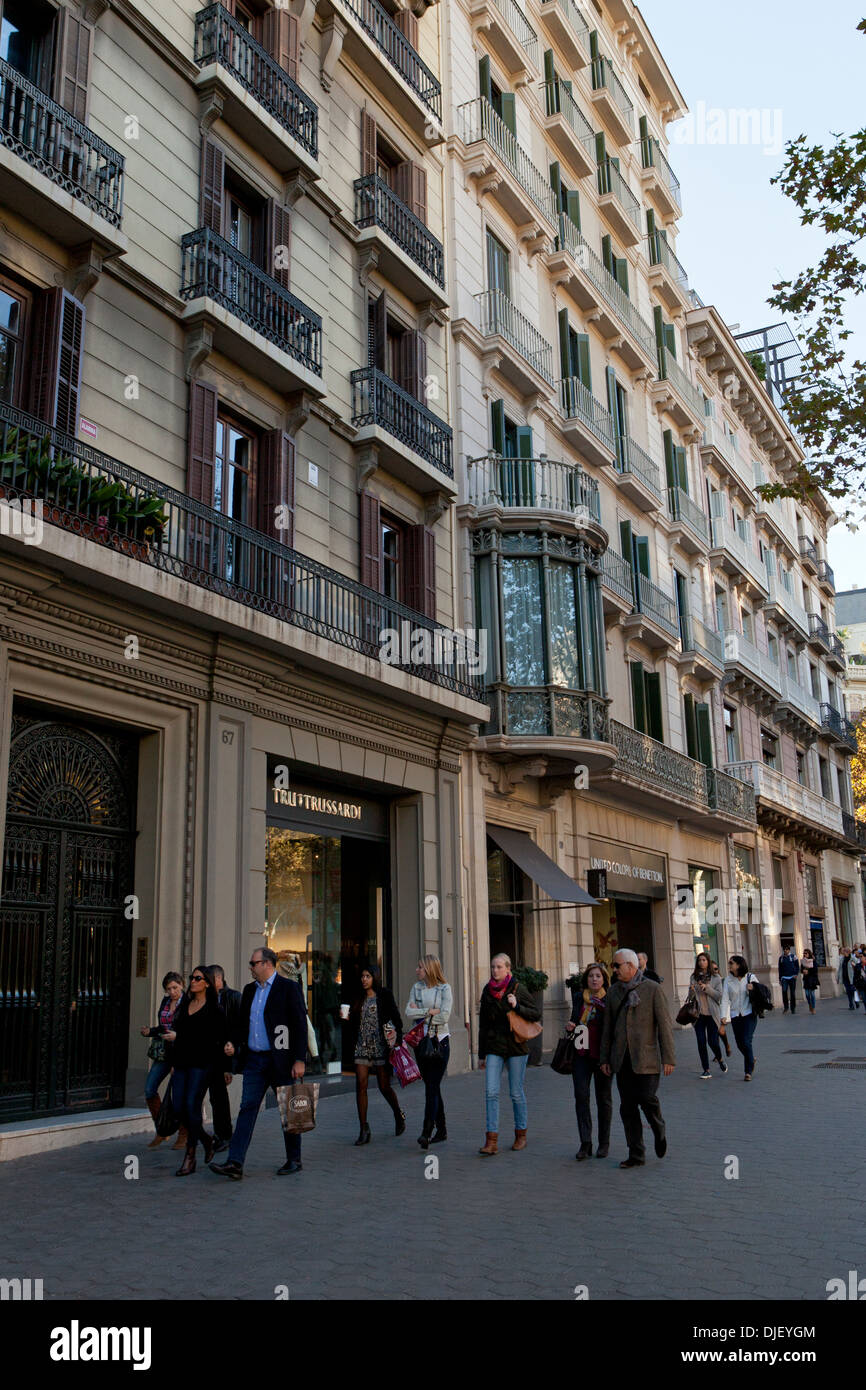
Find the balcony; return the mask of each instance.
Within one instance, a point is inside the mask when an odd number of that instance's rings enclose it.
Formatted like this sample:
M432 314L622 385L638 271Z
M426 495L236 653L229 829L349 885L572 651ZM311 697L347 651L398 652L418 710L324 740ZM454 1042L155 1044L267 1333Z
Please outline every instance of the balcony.
M680 487L675 485L667 489L668 513L673 541L689 554L704 554L708 546L708 528L707 517L696 501Z
M617 750L617 759L612 768L601 777L616 794L618 800L640 807L645 811L669 816L704 830L729 831L733 828L747 830L755 826L755 799L748 789L733 785L727 774L711 768L616 720L610 720L611 738Z
M497 682L486 689L483 696L491 710L491 719L482 732L484 753L498 760L534 757L546 760L534 775L567 774L573 784L575 763L582 764L594 772L610 766L616 755L610 739L609 700L599 694L557 686L517 687Z
M745 462L741 457L735 444L723 426L715 419L708 417L705 419L701 450L705 457L728 476L751 497L753 489L753 482L748 473Z
M443 246L422 222L379 175L371 174L355 181L355 224L360 230L358 246L362 253L372 253L374 261L384 276L415 304L429 304L438 308L446 307Z
M301 169L317 179L321 172L318 157L318 108L276 60L222 4L211 4L196 14L194 60L199 69L195 84L201 96L213 96L219 105L221 117L282 174Z
M658 381L649 383L648 388L655 402L670 415L671 419L682 429L696 429L703 432L706 420L702 393L696 388L673 354L662 344L658 345Z
M768 500L756 492L754 499L754 503L756 515L762 518L772 529L776 538L789 554L795 557L799 555L799 550L795 539L792 534L791 524L785 513L780 499ZM755 482L756 487L767 480L756 477Z
M358 432L354 441L356 448L374 445L390 472L421 493L440 491L453 498L456 492L453 476L452 449L452 429L422 403L377 368L369 367L353 371L350 376L352 395L352 422Z
M680 184L659 142L655 137L650 136L640 141L643 189L655 202L659 210L666 219L676 219L682 212L682 201Z
M562 432L582 458L599 467L614 464L616 452L613 424L610 414L577 377L563 378L558 384L561 410L563 415Z
M651 512L661 508L663 497L660 472L650 456L629 436L617 436L616 480L618 489L643 511Z
M819 703L808 690L801 686L795 677L781 670L781 694L780 699L773 712L773 718L777 725L801 743L810 746L814 743L818 734L821 718Z
M768 576L766 567L737 529L723 517L717 516L712 519L710 558L713 563L730 575L735 583L741 584L759 601L766 600L768 593Z
M557 79L552 82L541 84L541 94L544 112L543 126L556 150L579 177L589 176L596 167L595 135L591 126L572 96L570 86Z
M829 665L833 666L837 671L844 672L847 668L847 655L843 644L837 636L831 634L830 650L827 660Z
M706 772L708 803L711 810L715 810L722 818L722 829L727 830L726 821L739 821L744 823L743 828L753 828L756 824L756 807L753 789L746 783L724 771L707 767Z
M44 233L67 248L94 242L104 255L122 254L127 248L127 239L121 230L124 172L124 157L4 61L0 60L0 168L4 184L4 201Z
M809 620L809 645L818 652L829 654L832 648L833 637L827 624L818 614L809 612L808 616Z
M433 707L444 703L436 688L449 692L448 707L455 695L472 700L479 718L480 678L473 673L477 652L437 639L447 660L434 666L400 666L416 679L412 686L392 680L395 668L380 661L381 631L399 629L402 621L447 638L441 625L163 483L6 405L0 404L0 480L5 498L28 498L42 502L44 524L43 563L80 577L104 591L129 595L135 603L145 594L188 624L192 612L215 631L229 630L243 640L260 640L277 653L308 657L361 684L376 670L395 693L414 690ZM65 531L62 543L53 543Z
M819 585L830 595L835 594L835 577L833 569L826 560L819 560L817 577Z
M497 369L523 396L540 392L547 395L547 388L553 387L553 349L534 326L516 307L502 290L483 291L475 296L479 317L479 325L482 338L499 348L501 353Z
M374 87L408 124L419 138L431 145L443 142L441 84L400 30L378 0L319 0L318 12L326 21L325 28L330 34L330 44L325 59L328 74L333 74L340 51L346 53L367 77ZM334 14L348 20L342 40L342 51L336 30L330 30L327 21Z
M757 823L770 829L772 833L790 835L815 851L833 847L845 839L841 809L828 800L760 762L754 761L726 765L725 772L751 784L757 797Z
M821 725L821 733L830 739L840 751L850 754L857 753L858 747L856 726L845 716L828 703L822 703L820 707Z
M740 632L725 632L723 636L726 678L724 687L733 694L743 697L766 717L771 714L782 694L782 676L778 663L772 660L769 655L760 651L753 642Z
M679 638L679 629L674 599L647 577L632 567L634 586L634 605L631 613L624 618L622 625L627 636L641 640L654 649L671 649L677 645Z
M843 832L847 840L856 845L862 850L866 850L866 822L858 820L852 813L842 810L842 820Z
M538 35L515 0L469 0L469 10L473 23L473 30L483 30L487 41L512 79L527 78L538 68L539 54Z
M657 370L657 354L654 328L642 315L570 218L561 213L558 224L559 230L555 248L547 257L548 268L581 308L592 312L595 326L629 368L634 370L650 365Z
M799 551L804 570L816 577L819 569L819 559L817 549L813 541L806 537L798 536Z
M541 0L539 8L542 20L555 41L562 50L568 61L571 70L578 71L589 64L591 56L589 35L590 29L585 16L574 0Z
M535 514L542 518L559 518L572 529L576 526L593 526L602 531L598 482L575 465L543 456L535 459L507 458L493 452L467 461L467 498L479 521L492 511L506 517L513 515L522 522L528 522L527 514Z
M221 237L205 228L186 234L181 241L182 267L180 295L187 302L181 319L187 327L204 322L212 333L214 348L282 391L306 389L318 396L325 394L322 379L322 318Z
M800 647L804 644L809 634L809 619L805 609L794 597L789 587L786 586L780 575L773 575L768 572L767 579L768 596L763 605L765 609L793 638Z
M667 240L660 232L656 232L647 237L647 252L649 263L648 279L651 287L670 311L675 314L689 307L689 297L690 289L687 273Z
M681 656L677 659L681 674L688 673L701 681L718 681L724 673L723 641L720 635L689 614L680 615L679 623L681 644Z
M591 62L593 104L619 146L626 146L633 142L635 134L634 109L631 101L610 60L603 55Z
M597 182L600 212L623 246L636 246L641 240L641 209L638 201L609 156L597 164Z
M486 190L521 230L535 223L535 239L539 244L537 249L548 249L558 216L553 190L549 181L532 163L514 136L484 96L458 107L458 133L466 149L467 174L478 180L479 195Z
M618 553L607 549L602 556L600 574L603 612L606 619L611 618L616 620L630 613L634 606L634 585L631 564Z

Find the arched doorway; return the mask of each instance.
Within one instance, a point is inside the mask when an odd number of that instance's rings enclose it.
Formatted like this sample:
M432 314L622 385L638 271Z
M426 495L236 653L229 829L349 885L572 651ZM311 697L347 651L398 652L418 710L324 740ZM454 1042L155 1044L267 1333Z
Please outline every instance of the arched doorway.
M123 908L133 888L137 755L137 738L100 726L58 720L46 712L16 708L12 726L0 920L0 1121L123 1105L127 1053L131 926Z

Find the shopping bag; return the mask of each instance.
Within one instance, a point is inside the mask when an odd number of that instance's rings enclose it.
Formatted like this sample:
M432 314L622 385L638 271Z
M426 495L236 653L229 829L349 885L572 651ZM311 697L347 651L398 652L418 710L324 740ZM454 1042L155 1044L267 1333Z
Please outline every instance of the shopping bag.
M390 1061L402 1088L421 1078L420 1070L410 1050L406 1045L405 1041L393 1049L390 1054Z
M425 1025L424 1020L421 1020L408 1032L404 1034L403 1042L412 1048L416 1048L425 1035Z
M280 1112L282 1127L286 1133L302 1133L310 1131L315 1128L319 1088L317 1083L297 1082L290 1085L278 1086L275 1091Z

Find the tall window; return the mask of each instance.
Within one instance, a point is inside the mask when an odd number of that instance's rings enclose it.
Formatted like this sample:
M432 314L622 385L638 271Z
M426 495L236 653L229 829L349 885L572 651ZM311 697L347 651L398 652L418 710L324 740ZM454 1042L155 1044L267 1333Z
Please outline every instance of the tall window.
M807 758L804 749L796 748L796 757L797 779L801 786L808 787L809 783L808 774Z
M5 279L0 279L0 402L20 406L23 393L25 334L31 300L29 296L12 282Z
M249 481L255 453L255 434L227 417L219 416L217 421L214 481L214 509L235 520L244 523L248 520Z
M0 57L16 71L46 92L50 90L52 77L54 42L57 11L43 0L4 0L0 25Z
M506 654L506 682L515 686L540 686L546 684L545 638L544 627L540 617L543 611L540 565L536 559L529 557L510 557L502 563L502 586L503 620Z
M773 632L768 630L767 634L768 654L770 660L774 665L778 665L779 653L779 645L777 637Z
M630 663L634 728L660 742L664 742L661 690L661 677L659 673L648 670L639 662Z
M728 763L735 763L740 761L740 747L736 708L725 704L724 709L724 718L726 755Z
M507 299L511 299L510 274L510 262L509 253L505 246L488 230L487 235L487 267L488 289L492 291L501 291Z
M762 727L761 734L762 762L767 768L775 770L779 769L779 741L777 736Z
M695 956L703 951L707 953L714 962L719 963L718 922L719 914L714 892L717 874L715 870L695 865L688 865L689 882L692 888L694 909L693 926Z
M828 761L825 757L819 755L818 759L821 793L824 798L829 800L832 799L832 790L829 766Z
M820 887L820 878L816 866L808 863L804 867L804 877L807 903L810 907L820 907L822 902Z
M501 563L502 583L502 618L505 640L506 666L505 679L509 685L535 687L547 685L602 692L600 656L596 640L596 623L598 600L597 580L573 564L553 559L545 569L536 557L504 556ZM549 622L543 621L542 614L549 614Z
M404 601L404 543L403 528L398 522L382 515L381 520L381 535L383 586L382 591L387 597L397 601Z

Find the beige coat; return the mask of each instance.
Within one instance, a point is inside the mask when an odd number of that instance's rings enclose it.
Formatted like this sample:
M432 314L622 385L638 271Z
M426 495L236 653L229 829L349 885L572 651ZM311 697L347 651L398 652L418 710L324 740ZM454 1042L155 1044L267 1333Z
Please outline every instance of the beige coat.
M626 991L620 983L614 983L607 996L600 1052L600 1064L608 1063L615 1074L621 1069L627 1046L633 1070L637 1074L659 1074L662 1064L675 1066L676 1058L672 1025L666 998L660 985L645 978L637 987L638 1005L630 1008L625 1002Z

